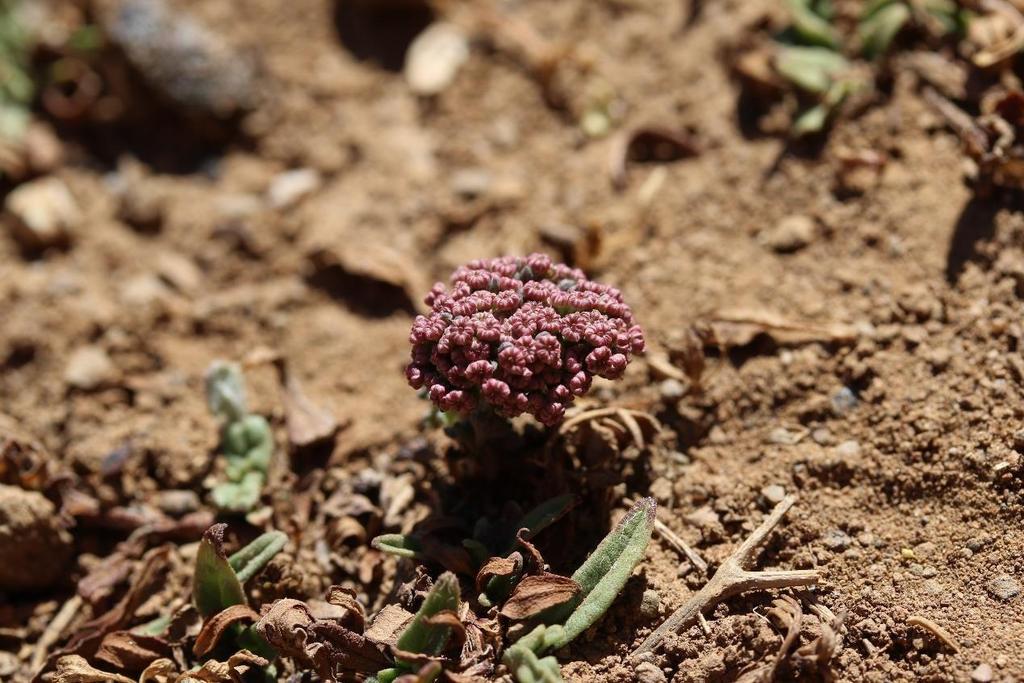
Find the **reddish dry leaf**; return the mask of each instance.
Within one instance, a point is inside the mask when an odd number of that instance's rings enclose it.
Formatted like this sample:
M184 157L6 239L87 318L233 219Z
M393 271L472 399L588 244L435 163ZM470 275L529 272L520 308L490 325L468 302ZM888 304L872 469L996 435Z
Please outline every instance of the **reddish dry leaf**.
M193 646L193 653L198 657L204 657L214 649L225 631L234 624L243 621L255 621L259 619L259 615L247 605L237 604L227 608L205 620L202 628Z
M498 577L510 577L522 571L523 565L522 555L517 552L511 555L507 558L493 557L484 564L477 573L475 583L477 592L482 592L491 578Z
M114 588L128 577L135 563L119 552L105 558L78 582L77 593L90 604L95 605L107 598L113 592Z
M334 680L345 674L375 672L390 665L390 661L381 649L367 638L331 621L317 620L312 614L308 606L294 598L275 601L256 624L256 630L275 648L283 655L293 657L302 665L312 667L324 680Z
M168 657L171 653L171 645L163 639L158 637L135 634L128 631L116 631L106 635L97 651L95 658L101 662L109 664L120 670L132 673L140 672L157 659Z
M148 665L144 671L139 676L138 683L169 683L177 677L177 668L172 660L164 658L155 661Z
M579 595L582 589L573 579L548 573L524 577L516 586L511 595L500 610L501 615L511 620L526 620L537 616L549 608L568 603Z
M525 571L533 573L542 572L545 566L545 562L540 552L527 538L530 533L529 529L523 528L518 531L516 536L517 542L526 552L524 556L524 563Z

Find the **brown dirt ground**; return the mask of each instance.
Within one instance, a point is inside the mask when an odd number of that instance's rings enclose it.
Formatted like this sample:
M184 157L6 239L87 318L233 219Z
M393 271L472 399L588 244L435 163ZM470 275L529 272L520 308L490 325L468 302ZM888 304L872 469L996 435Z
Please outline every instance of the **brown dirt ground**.
M827 674L842 681L967 680L980 663L990 664L998 681L1024 680L1024 596L1000 601L986 586L1000 574L1024 583L1024 220L1010 199L972 199L957 142L919 97L913 79L897 77L888 100L838 127L817 156L786 155L780 138L743 135L737 120L737 87L722 56L771 3L735 0L708 3L698 21L684 28L685 3L569 0L511 2L516 14L545 36L576 44L592 59L589 68L565 74L561 87L578 94L607 84L625 106L623 126L654 123L693 130L702 153L670 164L632 166L625 191L613 191L606 171L610 140L588 140L568 116L546 104L536 80L510 55L477 45L453 85L432 102L419 101L398 74L357 59L337 38L331 4L325 0L211 0L190 3L215 28L260 52L271 100L247 120L253 143L216 152L202 171L174 174L95 160L77 137L66 137L70 160L55 173L69 184L85 215L69 249L29 260L6 235L0 241L0 406L107 507L147 502L161 489L191 489L205 496L217 430L204 405L201 374L213 358L240 358L261 345L281 352L312 398L347 422L325 468L281 461L274 476L275 520L296 543L293 594L319 597L328 583L347 582L378 607L396 564L348 537L343 548L317 506L336 491L366 492L384 510L397 487L414 485L415 499L383 520L384 528L409 527L432 510L441 463L409 456L421 433L438 445L445 439L420 425L426 406L404 382L408 327L424 287L469 258L541 249L565 257L546 234L585 229L602 236L599 248L579 247L574 256L594 277L622 288L657 351L697 320L737 308L815 324L849 323L858 331L854 344L755 344L710 359L704 394L672 399L644 358L631 365L626 380L595 392L601 402L649 410L674 431L676 454L654 456L649 490L659 499L662 519L713 564L724 559L770 507L760 491L771 484L799 494L799 501L759 558L759 567L820 568L825 581L801 597L845 616L842 645ZM567 680L635 681L624 657L661 619L639 608L645 589L657 591L663 618L702 583L671 549L656 541L608 618L559 656ZM710 635L689 627L654 660L670 681L730 680L773 657L781 638L762 616L772 596L756 593L728 600L709 615ZM79 580L123 535L73 527L78 547L65 584L43 594L9 595L1 609L14 680L26 675L36 638ZM858 197L837 196L835 150L882 149L891 156L877 185ZM262 200L274 174L300 166L317 169L325 180L312 195L282 211ZM114 375L93 391L69 389L64 372L72 353L85 346L101 347L113 361ZM161 198L160 230L139 233L119 218L115 185ZM807 246L785 255L768 248L762 239L783 217L810 216L817 229ZM282 426L282 407L269 369L248 373L255 409ZM452 180L461 169L485 169L492 177L481 198L460 199ZM956 654L906 619L924 615L949 631L961 647ZM122 474L103 473L111 454L129 443L129 465ZM640 197L654 172L666 174L653 199ZM833 405L843 386L857 395L853 406ZM803 438L777 444L780 427Z

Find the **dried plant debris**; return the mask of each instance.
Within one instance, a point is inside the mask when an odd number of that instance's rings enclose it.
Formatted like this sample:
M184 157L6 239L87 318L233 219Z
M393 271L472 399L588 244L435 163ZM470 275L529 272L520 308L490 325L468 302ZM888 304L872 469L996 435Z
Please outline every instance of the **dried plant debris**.
M816 584L820 577L817 570L773 570L749 571L743 567L751 561L753 553L779 523L787 512L796 502L796 496L788 496L779 503L762 523L718 569L706 585L671 615L633 652L632 657L657 649L669 634L677 632L696 621L703 612L725 599L742 592L763 589L807 586Z
M965 153L974 163L973 178L980 193L986 193L997 187L1015 190L1024 189L1024 92L1017 90L992 93L981 100L981 114L975 118L933 90L928 89L925 95L960 138Z

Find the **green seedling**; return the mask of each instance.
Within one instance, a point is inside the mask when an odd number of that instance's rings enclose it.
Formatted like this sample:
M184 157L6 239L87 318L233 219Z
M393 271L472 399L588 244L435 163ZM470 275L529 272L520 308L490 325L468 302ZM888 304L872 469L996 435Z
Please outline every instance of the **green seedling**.
M273 452L273 437L269 423L262 416L247 413L244 385L240 368L235 364L215 361L206 373L206 390L209 409L222 423L222 446L227 462L225 473L228 480L214 487L212 494L213 502L222 510L232 512L247 512L257 505L267 479L267 474Z
M15 0L0 0L0 139L19 141L27 128L30 118L30 107L36 91L30 71L30 52L32 48L32 41L19 16L19 3Z
M544 621L506 651L503 661L513 672L520 683L548 682L561 680L556 664L552 658L539 656L565 646L591 626L608 610L626 583L633 570L642 559L653 532L656 508L656 502L651 498L639 500L571 577L582 589L575 599L544 615Z
M461 547L445 546L437 542L429 543L414 534L384 534L373 539L371 545L380 551L421 562L435 561L452 570L463 570L473 574L493 556L505 557L515 552L518 545L517 535L523 529L522 539L529 540L565 515L575 503L575 497L571 493L547 500L526 513L513 524L499 524L485 518L480 520L474 529L473 536L462 540ZM478 598L481 604L488 607L507 596L518 577L496 577L489 580L484 591Z
M441 575L428 594L418 612L399 637L396 644L396 666L380 671L375 680L379 683L390 683L400 676L418 671L414 662L404 659L402 655L425 655L429 657L440 657L449 643L452 633L452 627L436 619L441 614L447 612L454 616L458 610L460 599L459 583L454 574L446 573ZM439 667L433 670L432 674L435 679L440 671Z
M193 589L193 601L202 618L207 619L234 605L249 605L242 585L270 561L286 545L287 537L283 532L273 531L263 534L228 558L223 549L223 536L226 529L226 524L217 524L206 531L197 553ZM276 653L252 627L233 624L224 637L234 643L235 649L247 649L270 660L276 657Z
M955 0L874 0L865 5L860 17L857 28L857 35L861 54L870 59L875 59L887 53L895 37L908 25L913 22L924 25L933 36L942 37L961 32L965 25L966 17L964 12Z
M831 23L833 13L831 0L787 0L787 4L792 20L792 31L795 35L796 41L803 44L819 46L835 51L840 50L840 35Z

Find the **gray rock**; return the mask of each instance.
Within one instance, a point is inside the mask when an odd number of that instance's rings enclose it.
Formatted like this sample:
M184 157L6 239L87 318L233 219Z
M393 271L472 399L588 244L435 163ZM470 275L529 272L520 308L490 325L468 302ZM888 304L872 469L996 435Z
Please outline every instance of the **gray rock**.
M985 586L989 593L1000 600L1007 601L1015 597L1020 594L1021 590L1019 582L1011 576L1007 574L1001 574L987 582Z
M830 402L833 411L838 417L843 417L856 408L859 402L854 392L849 387L843 387L831 397Z
M851 537L845 532L839 529L829 529L822 537L823 544L829 549L835 552L841 552L849 548L852 543Z
M640 609L641 615L648 619L652 619L660 615L661 609L661 600L660 595L656 590L650 589L646 589L643 594Z

